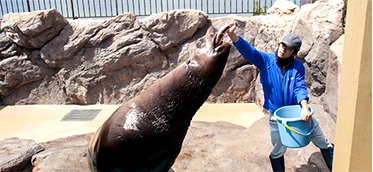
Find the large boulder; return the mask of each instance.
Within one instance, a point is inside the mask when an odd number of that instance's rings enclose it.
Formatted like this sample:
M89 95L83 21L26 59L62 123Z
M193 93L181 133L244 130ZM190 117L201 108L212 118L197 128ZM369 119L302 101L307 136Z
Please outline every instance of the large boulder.
M15 137L11 137L1 140L0 141L0 171L3 172L7 172L20 171L24 169L28 164L30 164L32 156L44 150L42 146L38 144L34 141L29 139L20 139Z
M60 171L89 171L88 164L87 156L88 144L93 133L88 133L90 134L77 135L42 143L39 144L45 147L45 151L39 153L33 156L31 160L31 164L33 171L44 172L48 172L57 170Z
M23 13L15 13L5 14L2 21L1 25L1 29L6 33L7 37L20 46L31 49L36 48L40 48L46 44L49 41L59 34L59 33L65 26L69 22L55 9L49 9L51 10L29 12Z
M323 104L325 110L333 119L336 122L338 110L339 86L341 74L341 67L342 63L343 49L344 35L342 35L339 39L332 44L330 48L330 58L328 66L330 66L328 68L326 80L326 88L325 93L322 98L322 106Z

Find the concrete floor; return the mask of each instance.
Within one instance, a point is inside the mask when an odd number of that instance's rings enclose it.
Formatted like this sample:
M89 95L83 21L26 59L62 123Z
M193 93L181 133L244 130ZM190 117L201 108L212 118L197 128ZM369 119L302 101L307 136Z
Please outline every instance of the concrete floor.
M9 137L17 137L25 139L32 139L38 142L44 142L77 134L83 134L93 132L120 106L118 105L86 105L82 106L76 105L29 105L25 106L0 106L0 140ZM194 116L193 121L204 121L208 122L225 121L238 125L249 127L256 121L264 117L265 117L258 106L252 103L237 103L233 104L204 104ZM60 120L73 109L101 109L100 113L91 121L62 121Z

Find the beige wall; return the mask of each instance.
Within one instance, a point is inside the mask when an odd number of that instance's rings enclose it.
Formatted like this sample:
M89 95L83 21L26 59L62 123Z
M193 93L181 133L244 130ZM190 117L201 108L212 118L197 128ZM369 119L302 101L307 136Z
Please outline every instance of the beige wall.
M371 0L349 0L348 3L345 36L343 54L341 79L340 88L339 105L336 132L333 171L372 171L372 15L372 4Z

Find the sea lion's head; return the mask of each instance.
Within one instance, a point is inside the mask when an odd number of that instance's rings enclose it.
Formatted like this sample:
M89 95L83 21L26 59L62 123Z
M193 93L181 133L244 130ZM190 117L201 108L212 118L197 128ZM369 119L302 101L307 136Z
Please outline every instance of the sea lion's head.
M229 26L225 25L220 30L216 30L212 25L208 30L205 36L197 40L195 50L190 58L186 62L186 66L194 71L194 73L200 76L200 78L209 78L213 76L213 78L219 77L216 81L220 78L224 68L231 48L231 44L223 41L223 37L226 32L229 28Z

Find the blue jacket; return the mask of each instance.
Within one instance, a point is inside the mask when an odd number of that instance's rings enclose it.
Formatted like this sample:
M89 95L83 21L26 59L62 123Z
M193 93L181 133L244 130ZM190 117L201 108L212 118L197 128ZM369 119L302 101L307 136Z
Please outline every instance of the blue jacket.
M265 53L260 51L256 49L252 46L246 41L239 37L239 41L233 44L238 50L244 58L248 60L257 67L260 71L260 81L263 87L264 95L264 103L263 107L273 113L279 108L288 105L293 105L300 104L301 101L305 99L308 100L307 89L305 82L305 69L303 65L299 60L295 59L294 60L287 69L282 77L281 70L277 63L276 57L274 53Z

